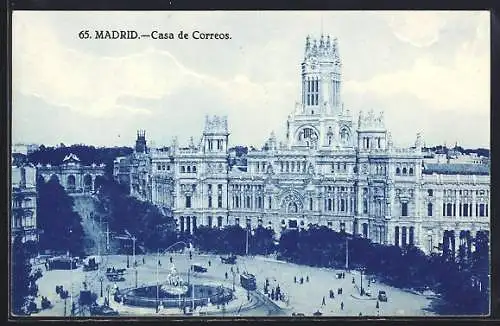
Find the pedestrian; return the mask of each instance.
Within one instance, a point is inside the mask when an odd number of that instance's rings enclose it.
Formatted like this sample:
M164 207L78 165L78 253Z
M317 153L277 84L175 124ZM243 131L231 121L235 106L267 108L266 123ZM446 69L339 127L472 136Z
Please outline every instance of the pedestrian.
M250 301L250 295L248 291L247 294L247 301Z
M143 266L145 263L145 257L142 258Z
M231 266L230 271L233 272L233 267L232 268Z
M211 265L211 261L209 259L208 264L210 268Z
M75 302L72 303L71 314L74 315L75 314L76 306Z
M341 305L341 309L342 311L344 307L344 303L342 301L341 303L340 307Z
M239 267L237 267L237 272L239 275Z
M359 316L362 316L362 313L360 311Z
M379 300L377 300L376 304L376 308L379 309Z
M325 300L325 296L323 296L322 303L323 306L327 305L326 304Z
M228 274L229 273L225 272L225 278L228 279Z
M304 280L302 276L300 279L300 284L303 284Z
M353 276L352 280L352 284L355 284L355 278Z
M309 276L306 276L306 282L309 282Z
M173 261L172 255L170 258L170 263L174 262Z
M158 260L158 266L162 267L161 266L161 262L159 258Z
M294 278L294 283L297 283L297 279L295 275Z

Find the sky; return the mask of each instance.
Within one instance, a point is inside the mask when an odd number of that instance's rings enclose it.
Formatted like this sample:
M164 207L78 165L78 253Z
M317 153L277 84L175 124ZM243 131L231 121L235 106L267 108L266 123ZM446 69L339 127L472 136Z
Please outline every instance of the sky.
M418 131L427 145L448 144L474 148L490 146L490 12L470 11L339 11L166 12L82 12L18 11L12 14L12 143L34 143L47 145L84 143L99 146L133 146L138 128L146 130L146 137L153 146L168 146L175 135L184 144L192 136L197 140L201 138L205 115L227 115L230 132L230 145L262 146L273 130L280 140L284 140L287 118L300 98L300 64L303 59L306 36L330 35L337 38L343 67L342 100L356 122L360 110L384 111L386 126L396 146L413 146ZM139 34L193 32L230 33L230 40L151 40L111 40L79 39L78 34L83 30L136 30Z

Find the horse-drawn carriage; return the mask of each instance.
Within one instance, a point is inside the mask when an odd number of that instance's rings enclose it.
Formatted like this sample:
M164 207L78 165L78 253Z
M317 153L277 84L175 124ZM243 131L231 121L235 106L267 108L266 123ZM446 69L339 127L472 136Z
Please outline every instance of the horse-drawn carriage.
M91 271L98 270L98 263L96 263L96 259L95 257L93 258L89 258L87 262L85 262L83 267L83 271Z
M226 257L220 256L221 260L222 263L227 264L235 264L236 262L236 258L238 258L234 255L230 255Z

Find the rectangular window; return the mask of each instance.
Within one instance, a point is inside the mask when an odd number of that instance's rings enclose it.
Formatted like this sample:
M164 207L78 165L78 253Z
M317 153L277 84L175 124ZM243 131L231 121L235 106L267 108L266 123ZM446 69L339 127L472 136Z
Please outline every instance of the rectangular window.
M456 216L456 204L453 204L453 216Z
M432 217L433 215L433 207L432 203L429 203L427 209L427 215L428 217Z
M345 211L345 200L343 199L341 199L341 210L340 208L341 212L343 212Z
M222 226L222 218L220 215L217 219L217 224L220 229Z
M446 216L446 205L447 204L443 203L442 216Z
M235 225L240 225L240 219L239 218L235 218Z
M467 204L463 204L462 208L463 210L463 215L464 217L468 217L469 215L469 205Z
M428 189L427 193L428 191L428 196L433 196L433 190L432 189Z
M405 217L408 216L408 203L401 203L401 216Z
M209 192L212 191L212 186L210 183L208 186L208 190Z
M340 225L340 232L345 232L345 222L341 222Z
M212 208L212 197L210 194L208 197L208 208Z
M368 213L368 203L366 199L364 199L363 202L363 212L364 214Z
M218 195L218 208L222 208L222 195Z
M222 184L219 184L218 187L218 191L222 191Z
M212 228L212 216L209 216L208 219L208 227L211 228Z
M185 207L187 208L191 208L191 197L190 195L186 195L185 200Z
M268 208L271 209L272 207L272 201L271 197L269 197L268 204Z

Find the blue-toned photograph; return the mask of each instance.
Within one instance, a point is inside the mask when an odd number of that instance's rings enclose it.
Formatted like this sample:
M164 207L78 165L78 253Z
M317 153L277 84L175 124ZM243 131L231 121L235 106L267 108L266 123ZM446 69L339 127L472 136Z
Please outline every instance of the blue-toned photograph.
M12 111L10 251L10 316L85 318L94 317L290 317L390 317L489 316L490 310L490 16L488 11L231 11L156 12L16 11L12 19Z

